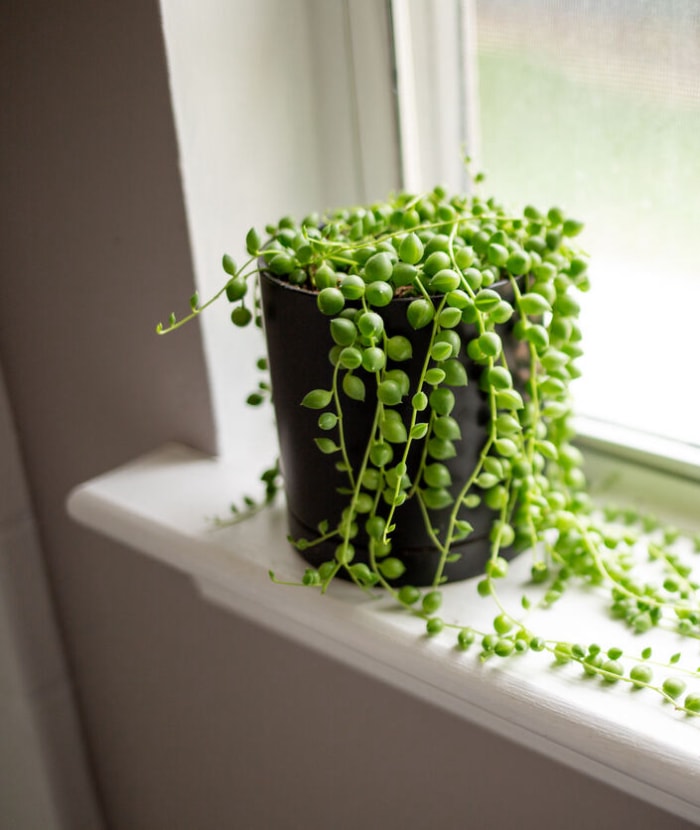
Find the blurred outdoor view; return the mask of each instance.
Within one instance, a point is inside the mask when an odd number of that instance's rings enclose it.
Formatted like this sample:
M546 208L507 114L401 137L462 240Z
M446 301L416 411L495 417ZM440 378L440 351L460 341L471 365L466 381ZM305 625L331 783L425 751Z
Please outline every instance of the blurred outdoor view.
M517 208L531 202L544 211L555 204L587 225L579 240L591 256L591 292L584 298L582 324L586 354L581 361L583 376L574 386L577 412L700 446L700 0L476 0L478 55L481 165L487 175L487 190Z

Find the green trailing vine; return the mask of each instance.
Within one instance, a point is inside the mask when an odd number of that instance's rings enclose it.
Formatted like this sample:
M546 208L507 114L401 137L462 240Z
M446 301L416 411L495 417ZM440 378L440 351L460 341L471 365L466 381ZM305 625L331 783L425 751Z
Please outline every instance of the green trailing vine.
M319 313L327 319L331 341L329 386L310 389L299 403L317 417L316 451L333 458L344 479L345 507L339 519L321 521L316 536L290 540L302 552L332 541L333 556L305 571L300 584L325 592L339 574L366 592L381 588L409 613L423 619L428 636L452 630L458 650L477 649L483 659L546 651L556 663L574 663L604 685L618 683L652 691L686 715L700 714L700 670L682 666L679 652L658 663L648 646L628 655L615 645L545 640L523 622L535 601L524 595L518 608L507 608L499 597L499 585L507 576L511 551L532 551L531 582L542 596L537 605L555 605L572 583L607 589L610 615L641 636L653 628L670 629L693 647L700 636L700 586L692 566L700 542L629 509L597 508L590 497L571 421L570 381L578 376L577 358L582 354L578 294L589 289L587 256L575 243L583 225L554 207L545 213L531 206L516 214L479 195L449 195L442 187L425 194L398 194L381 203L308 216L299 222L287 217L266 228L266 242L252 229L246 237L247 260L239 268L227 254L222 261L228 280L216 295L202 305L194 295L187 316L158 326L158 333L172 332L224 295L233 305L231 320L237 326L262 323L257 275L262 269L278 279L314 292ZM468 516L480 504L491 509L490 555L477 586L478 594L494 602L496 613L489 631L447 621L440 616L445 567L461 554L455 548L474 532ZM469 384L464 355L479 369L478 383L488 411L486 437L474 467L463 481L454 481L447 462L458 453L462 424L453 415L455 391ZM406 568L392 541L405 503L416 502L439 560L431 586L400 584ZM397 297L405 298L409 329L429 333L417 381L401 368L415 356L412 338L387 329L381 310ZM371 406L371 425L361 457L351 457L346 440L345 411L350 400ZM272 503L281 483L277 462L263 473L264 497L233 508L233 522ZM255 407L271 400L270 382L264 378L247 402ZM359 557L355 544L361 529L367 537L367 556ZM399 411L410 402L408 419ZM473 335L464 339L464 323Z

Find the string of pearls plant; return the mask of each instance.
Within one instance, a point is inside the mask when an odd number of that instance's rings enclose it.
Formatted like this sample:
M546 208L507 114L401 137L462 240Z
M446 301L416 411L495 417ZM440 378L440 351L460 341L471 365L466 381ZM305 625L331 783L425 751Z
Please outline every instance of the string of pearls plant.
M306 568L301 584L324 591L340 573L366 592L384 588L405 611L423 619L428 636L452 630L457 649L478 649L483 659L527 652L548 652L557 663L578 663L585 675L652 691L686 715L700 715L699 670L682 666L680 653L657 664L649 646L627 655L616 645L543 639L525 623L533 601L524 595L518 608L506 608L499 596L499 584L508 577L507 548L532 552L531 579L546 606L559 601L569 585L578 583L609 591L609 613L641 636L652 628L672 629L694 647L700 637L699 583L692 569L693 553L700 551L700 537L683 541L677 531L630 510L597 510L588 494L580 453L573 443L569 382L579 374L576 361L582 353L577 293L588 290L587 258L574 243L583 226L555 207L544 213L529 205L518 215L479 195L449 195L440 187L421 195L402 193L370 206L309 215L299 222L287 217L266 228L266 242L252 229L245 240L249 259L239 268L227 254L222 263L228 278L218 293L203 305L195 294L188 316L157 328L161 334L179 327L224 295L234 306L230 317L235 325L261 324L258 272L263 268L280 279L315 291L319 314L327 318L333 345L329 355L333 379L326 388L310 388L300 404L318 413L317 451L334 457L345 478L346 505L338 522L322 521L315 538L292 540L300 551L333 539L335 555L315 568ZM493 627L485 631L441 618L443 569L473 529L463 512L483 503L493 511L489 556L477 592L494 603ZM452 415L456 390L468 382L461 354L482 368L479 384L488 408L487 436L472 472L464 481L453 481L446 462L458 452L461 425ZM403 504L416 500L440 560L433 584L425 588L391 584L405 572L400 556L391 547ZM419 379L412 384L401 364L414 355L411 338L388 331L380 311L398 296L410 298L405 310L410 329L430 331ZM363 401L375 412L360 463L350 461L345 439L344 410L347 400ZM277 463L262 474L266 494L260 504L248 498L236 518L273 501L280 483ZM514 365L500 333L507 324L525 356L525 375ZM370 540L368 561L356 561L354 541L361 526ZM272 398L269 382L263 381L247 402L256 406ZM639 572L638 564L656 562L658 579ZM474 337L465 343L456 329L465 322L473 327ZM409 470L409 453L419 447L419 466ZM396 410L410 401L408 420ZM434 515L443 516L442 531L434 529ZM505 282L509 291L495 290Z

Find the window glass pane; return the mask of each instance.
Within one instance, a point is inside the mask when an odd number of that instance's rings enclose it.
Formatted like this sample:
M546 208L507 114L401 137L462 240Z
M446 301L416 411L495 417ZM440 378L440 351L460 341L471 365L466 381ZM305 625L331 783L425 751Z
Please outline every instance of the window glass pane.
M544 210L555 203L587 224L581 243L591 255L592 291L584 298L582 323L586 353L580 364L584 375L574 386L579 413L700 445L700 1L689 0L476 0L482 167L486 170L488 190L517 207L532 202Z

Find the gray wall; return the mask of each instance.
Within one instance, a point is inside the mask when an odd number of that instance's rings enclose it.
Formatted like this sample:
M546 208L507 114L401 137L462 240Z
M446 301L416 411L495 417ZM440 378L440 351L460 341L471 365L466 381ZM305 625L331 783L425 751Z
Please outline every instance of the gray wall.
M38 541L37 528L29 500L0 364L0 826L20 830L72 830L77 827L101 828L99 813L85 752L71 680L66 667L63 649L48 588L43 557Z
M6 2L1 33L2 133L0 354L92 766L107 825L114 830L220 830L224 828L425 828L595 827L680 828L686 824L307 652L204 603L184 578L73 525L64 514L65 495L73 485L172 438L213 451L213 429L199 333L195 326L165 341L152 333L172 297L187 297L193 282L157 3L152 0L47 2Z

